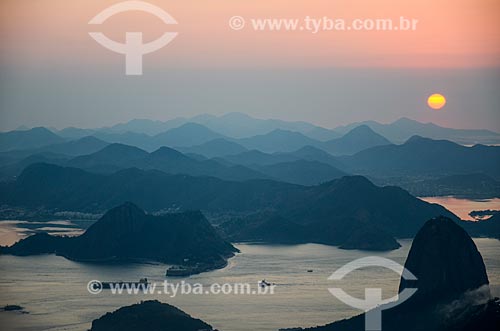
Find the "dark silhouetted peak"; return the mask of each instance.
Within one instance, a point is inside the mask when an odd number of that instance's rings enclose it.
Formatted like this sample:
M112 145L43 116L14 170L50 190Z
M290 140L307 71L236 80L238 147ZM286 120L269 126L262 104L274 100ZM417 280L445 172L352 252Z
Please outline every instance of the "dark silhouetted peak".
M12 249L13 246L9 247L2 247L1 253L14 253L22 256L26 255L39 254L49 254L54 252L61 241L63 237L52 236L44 232L40 232L19 241L15 245L15 249Z
M341 199L346 203L350 205L353 204L347 200L347 197L358 196L358 198L361 196L371 196L375 198L379 188L366 178L362 176L354 175L356 176L345 176L320 185L324 193L334 194L337 198L335 199ZM338 200L334 203L341 203Z
M325 142L325 149L332 154L343 155L351 155L368 148L384 145L389 145L392 143L381 135L372 130L368 125L361 125L352 129L340 138L335 139Z
M364 124L356 127L347 133L346 136L348 135L359 134L376 134L368 125Z
M93 321L90 331L125 331L148 330L155 331L166 330L199 331L204 330L208 331L213 329L210 325L198 319L193 318L184 312L173 306L155 300L153 301L144 301L139 304L123 307L111 313L107 313L98 319Z
M474 242L462 227L446 217L440 217L427 221L418 233L413 241L405 266L410 271L417 277L416 286L401 278L400 291L407 287L417 287L418 289L415 299L432 300L436 301L457 298L467 291L476 289L489 283L483 260Z
M432 146L438 146L455 147L453 146L461 147L463 147L451 141L445 140L433 139L425 137L419 135L415 135L411 137L405 142L405 145L428 145L432 144Z
M131 202L128 201L108 211L105 215L116 215L128 217L140 216L144 216L145 214L143 210L138 207L138 206Z
M435 152L439 150L439 153L443 153L443 155L452 155L458 150L472 150L471 148L467 148L463 146L457 144L451 141L445 140L438 140L420 136L418 135L414 135L407 140L403 146L405 146L408 148L413 148L417 149L419 148L423 151L427 150L431 152Z
M145 215L146 215L144 211L137 206L131 202L126 202L113 208L106 212L102 218L97 222L93 225L104 224L108 224L112 223L118 226L122 231L124 227L129 226L134 227L132 225L142 221Z
M167 213L157 216L147 214L133 203L125 202L107 212L81 235L76 237L60 237L48 235L35 235L24 239L7 248L2 248L2 252L20 255L27 255L45 253L55 253L74 260L97 261L118 261L145 260L158 261L173 264L186 263L187 258L192 265L200 264L192 273L197 273L225 266L227 258L232 257L238 250L220 236L200 211L192 211L176 213Z
M146 215L144 211L131 202L125 202L123 204L111 209L104 214L102 218L92 225L81 237L91 241L97 247L99 242L108 244L112 243L125 235L136 232L143 228Z
M34 137L43 138L49 138L58 140L62 140L59 136L52 131L44 127L33 127L35 128L25 130L17 131L11 131L20 134L28 134L32 136L30 137L36 138Z
M342 140L346 141L353 140L359 140L376 139L378 144L384 143L385 144L390 144L390 142L384 137L377 133L371 128L367 125L361 125L354 128L347 133L342 137L337 139L340 141Z

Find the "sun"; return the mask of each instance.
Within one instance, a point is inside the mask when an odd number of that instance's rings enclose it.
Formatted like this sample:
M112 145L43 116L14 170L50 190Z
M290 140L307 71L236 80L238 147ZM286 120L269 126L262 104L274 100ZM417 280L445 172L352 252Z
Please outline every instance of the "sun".
M429 95L427 102L429 107L433 109L438 110L444 107L446 103L446 98L441 94L437 94L437 93L430 96Z

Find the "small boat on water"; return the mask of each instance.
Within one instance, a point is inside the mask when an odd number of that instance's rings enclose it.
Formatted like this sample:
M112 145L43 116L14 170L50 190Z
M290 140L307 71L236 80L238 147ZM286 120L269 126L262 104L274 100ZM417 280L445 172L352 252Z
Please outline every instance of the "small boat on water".
M196 273L196 267L186 266L176 265L178 266L173 266L167 269L166 274L166 276L173 277L186 277Z
M192 275L201 273L224 267L228 263L224 260L217 261L208 263L192 263L179 265L175 265L170 267L166 270L166 277L186 277ZM188 262L187 258L184 262Z
M149 287L150 283L149 283L147 278L142 278L137 282L126 282L122 281L114 282L102 282L102 287L103 289L120 288L126 287L131 288L139 288L141 287L145 288Z
M259 286L263 288L270 286L274 286L276 284L272 283L267 282L264 278L263 280L259 282Z

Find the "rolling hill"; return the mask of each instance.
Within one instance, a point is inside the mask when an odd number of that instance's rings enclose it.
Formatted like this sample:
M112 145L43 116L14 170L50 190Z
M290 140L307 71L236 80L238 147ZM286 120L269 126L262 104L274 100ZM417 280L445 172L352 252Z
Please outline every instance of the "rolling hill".
M255 170L267 175L271 178L290 183L304 185L316 185L342 177L348 174L330 165L315 161L297 160L297 161L278 163L270 165L254 167Z
M45 146L64 142L65 140L44 127L37 127L32 129L20 131L13 131L2 133L0 133L0 152L12 151L13 150L20 150L33 149Z
M56 253L72 260L85 261L120 261L141 260L145 259L167 263L182 264L188 259L190 264L201 263L208 265L217 266L225 265L225 260L233 255L238 250L220 237L215 230L201 213L196 211L168 214L161 216L149 215L132 203L126 202L108 211L95 223L88 228L82 235L75 237L53 237L45 233L37 234L20 241L8 248L3 249L2 253L18 255L28 255L44 253Z
M286 130L277 129L267 134L254 136L249 138L244 138L236 140L237 143L250 150L257 150L268 153L279 152L291 152L309 145L314 146L321 143L300 133Z
M392 143L381 135L376 133L367 125L362 125L354 128L341 137L339 138L328 141L322 144L322 148L333 155L351 155L366 149L373 147L392 144Z

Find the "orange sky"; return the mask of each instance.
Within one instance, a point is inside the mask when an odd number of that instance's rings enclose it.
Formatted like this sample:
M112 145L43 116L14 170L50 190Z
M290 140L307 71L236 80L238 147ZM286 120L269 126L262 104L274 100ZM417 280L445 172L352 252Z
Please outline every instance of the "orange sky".
M178 26L165 26L161 21L146 13L123 13L108 20L100 29L114 40L123 40L125 31L143 31L146 39L153 40L167 29L179 32L179 36L167 47L147 57L156 65L170 67L320 67L498 67L500 60L500 3L496 0L424 0L412 1L390 0L342 0L338 1L294 0L240 1L230 0L195 0L171 1L152 0L148 1L166 10L179 22ZM27 63L76 61L83 66L114 61L117 55L96 44L87 33L96 29L86 23L96 14L118 0L1 0L0 5L0 31L2 60ZM241 31L232 31L228 26L228 20L233 14L247 18L302 18L306 16L317 18L325 16L333 18L397 18L401 16L419 19L417 32L337 32L327 31L314 34L305 31L289 32L257 32L247 28Z
M457 128L487 128L498 131L500 97L498 93L500 61L500 0L156 0L148 1L162 8L177 20L178 25L167 25L151 14L140 12L120 13L98 26L87 24L98 13L120 0L0 0L0 130L26 125L98 127L137 118L168 119L180 116L193 116L201 113L220 114L235 111L244 112L257 117L308 121L329 127L365 120L391 122L403 116ZM302 19L307 16L314 18L370 19L407 17L419 20L416 31L324 31L316 34L306 31L255 31L248 27L251 18L277 18ZM154 40L167 31L180 33L169 45L143 57L144 76L125 76L125 57L106 49L89 36L88 32L102 32L111 39L123 42L126 32L143 32L145 42ZM427 96L438 92L446 96L448 102L441 111L431 111L427 105ZM247 19L247 26L241 31L231 30L227 21L235 14Z

